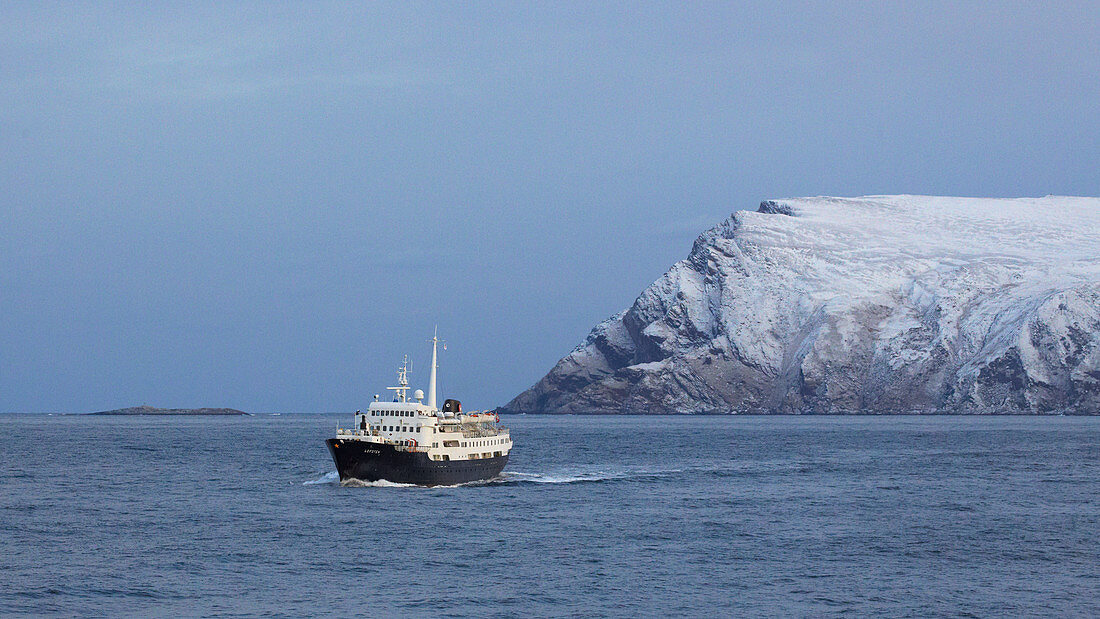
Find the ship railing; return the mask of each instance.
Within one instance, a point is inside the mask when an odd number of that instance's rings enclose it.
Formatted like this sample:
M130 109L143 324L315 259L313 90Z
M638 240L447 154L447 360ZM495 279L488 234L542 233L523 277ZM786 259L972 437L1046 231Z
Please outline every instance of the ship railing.
M337 427L337 435L346 436L380 436L380 433L376 430L349 429Z

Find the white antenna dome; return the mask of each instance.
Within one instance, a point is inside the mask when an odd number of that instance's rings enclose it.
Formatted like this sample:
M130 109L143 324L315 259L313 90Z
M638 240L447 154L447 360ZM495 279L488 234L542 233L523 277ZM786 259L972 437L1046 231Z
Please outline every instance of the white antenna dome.
M418 402L423 400L424 398L424 394L423 390L418 389L414 391L414 397Z

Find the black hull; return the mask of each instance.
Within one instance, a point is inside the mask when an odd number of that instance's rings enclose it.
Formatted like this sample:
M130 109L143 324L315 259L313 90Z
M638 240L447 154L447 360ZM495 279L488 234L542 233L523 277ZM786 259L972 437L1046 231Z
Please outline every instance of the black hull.
M475 460L437 461L431 460L426 453L399 450L394 446L355 440L327 439L327 444L341 480L354 479L370 482L382 480L398 483L404 483L429 486L451 485L495 478L501 472L508 460L508 455Z

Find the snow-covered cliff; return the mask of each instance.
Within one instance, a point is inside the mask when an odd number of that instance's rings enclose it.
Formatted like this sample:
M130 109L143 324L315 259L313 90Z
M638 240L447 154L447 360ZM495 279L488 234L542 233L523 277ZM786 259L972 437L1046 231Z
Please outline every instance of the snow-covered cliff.
M597 325L585 340L536 384L500 410L508 412L591 413L714 413L747 412L808 413L1100 413L1100 198L987 199L909 196L873 196L860 198L812 198L765 201L756 212L740 211L697 238L690 254L644 291L630 308Z

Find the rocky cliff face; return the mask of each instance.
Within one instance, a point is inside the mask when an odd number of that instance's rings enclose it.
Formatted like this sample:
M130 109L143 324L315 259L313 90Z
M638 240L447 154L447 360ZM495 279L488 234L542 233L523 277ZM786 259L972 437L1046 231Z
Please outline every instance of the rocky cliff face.
M1100 413L1100 198L985 199L907 196L877 196L860 198L817 198L765 201L756 212L740 211L696 239L690 254L645 290L630 308L601 323L545 377L500 410L504 412L565 413L1058 413Z

